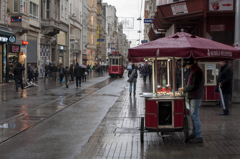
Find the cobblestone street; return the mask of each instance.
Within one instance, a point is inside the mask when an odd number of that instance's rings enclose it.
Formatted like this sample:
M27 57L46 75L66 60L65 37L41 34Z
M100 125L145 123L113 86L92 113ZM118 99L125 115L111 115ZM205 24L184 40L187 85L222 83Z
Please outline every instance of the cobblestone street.
M218 114L221 110L219 106L214 102L203 102L200 111L200 118L202 125L202 131L204 142L201 144L192 144L184 142L184 136L183 132L169 134L169 137L160 138L156 132L148 133L144 133L144 144L141 144L140 139L140 133L139 129L140 121L139 117L144 115L144 99L139 96L140 93L151 89L148 82L144 85L140 77L137 82L137 92L136 97L129 96L129 84L127 84L124 91L107 114L89 141L84 147L78 157L79 159L94 158L146 158L150 159L161 158L168 159L180 158L184 159L203 158L235 159L240 158L240 134L239 136L240 128L239 126L240 122L240 117L238 116L240 109L238 104L234 104L230 105L230 116L219 116Z

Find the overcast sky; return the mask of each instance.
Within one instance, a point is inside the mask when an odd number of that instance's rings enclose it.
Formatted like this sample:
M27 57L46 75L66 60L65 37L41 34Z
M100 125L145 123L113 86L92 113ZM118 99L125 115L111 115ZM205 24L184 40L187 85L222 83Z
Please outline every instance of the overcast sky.
M144 1L146 0L103 0L103 3L108 3L108 5L116 6L115 7L117 11L116 14L119 18L125 17L130 19L134 18L134 28L132 29L124 29L124 33L126 34L128 40L131 41L132 41L132 43L131 47L136 46L139 42L139 41L136 40L139 39L139 35L140 36L140 43L142 39L143 41L143 32L144 26L143 28L144 12ZM140 17L140 9L142 12L141 11L141 15L142 21L139 21L136 19ZM138 33L138 30L141 30L141 34ZM141 9L141 4L142 6L142 11Z

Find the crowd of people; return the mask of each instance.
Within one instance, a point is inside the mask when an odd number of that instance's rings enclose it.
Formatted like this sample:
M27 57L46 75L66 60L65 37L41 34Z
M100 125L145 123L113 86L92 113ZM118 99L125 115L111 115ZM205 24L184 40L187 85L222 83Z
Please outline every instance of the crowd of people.
M81 87L81 82L86 82L86 76L90 74L94 71L96 71L100 77L104 73L102 72L106 72L108 70L108 66L106 65L97 64L91 65L79 65L78 62L75 66L71 63L70 68L67 64L64 68L63 64L54 64L48 63L50 64L44 66L44 71L43 81L50 80L48 81L55 82L57 81L65 83L66 87L68 88L70 82L73 83L74 81L74 77L75 77L76 84L76 88ZM15 65L14 73L14 77L16 85L16 91L18 91L18 85L20 84L23 90L22 71L26 69L23 67L21 63L19 63ZM38 81L39 74L39 70L36 64L34 67L30 64L28 64L27 69L27 76L28 82L31 82Z

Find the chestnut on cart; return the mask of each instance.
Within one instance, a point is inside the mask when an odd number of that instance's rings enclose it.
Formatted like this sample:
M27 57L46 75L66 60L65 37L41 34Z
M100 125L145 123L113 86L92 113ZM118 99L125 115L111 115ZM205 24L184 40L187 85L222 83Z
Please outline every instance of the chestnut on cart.
M188 141L189 125L188 121L189 115L189 110L187 109L184 95L177 92L175 83L176 69L176 61L181 61L181 65L183 65L183 58L193 57L197 61L203 62L205 61L209 62L227 60L240 59L240 50L224 44L200 37L183 32L180 32L139 46L129 49L128 57L129 61L137 63L138 62L149 61L152 63L153 73L153 93L142 93L141 97L145 97L145 110L144 117L140 117L140 132L141 144L144 140L144 132L155 132L164 134L166 132L184 132L184 141ZM183 87L183 68L182 71L182 77L181 81Z

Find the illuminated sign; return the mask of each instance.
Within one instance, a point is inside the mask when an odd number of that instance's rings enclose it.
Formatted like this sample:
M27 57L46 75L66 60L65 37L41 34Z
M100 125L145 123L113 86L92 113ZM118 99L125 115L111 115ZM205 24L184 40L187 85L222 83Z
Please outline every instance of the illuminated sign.
M14 22L21 22L22 21L22 17L20 16L11 16L11 21Z
M13 46L10 46L10 52L15 53L15 52L19 52L20 50L20 46L15 46L17 45Z
M10 36L9 38L9 42L14 43L16 40L17 39L13 36Z
M7 42L8 40L8 38L6 37L1 37L0 35L0 42Z
M28 45L28 41L22 41L23 46L24 45Z

